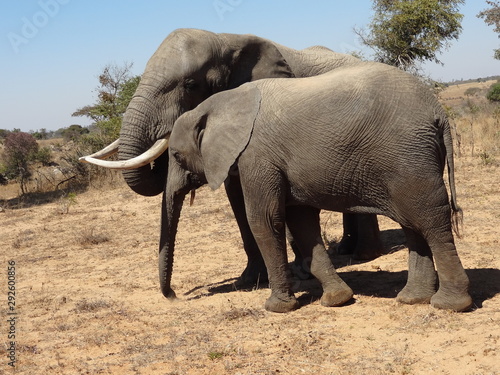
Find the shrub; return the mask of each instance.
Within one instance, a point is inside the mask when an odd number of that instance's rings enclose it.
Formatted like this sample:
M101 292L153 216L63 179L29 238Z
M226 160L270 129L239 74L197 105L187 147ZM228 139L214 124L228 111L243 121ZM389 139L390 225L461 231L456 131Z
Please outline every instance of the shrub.
M487 94L487 99L491 101L498 102L500 101L500 82L497 82L491 86L489 91Z
M49 165L51 161L52 157L51 149L48 147L44 147L40 149L34 155L34 160L38 161L44 165L45 166Z
M26 194L26 185L28 180L31 175L29 165L36 159L36 155L38 151L38 145L34 137L30 134L18 131L8 134L4 141L5 155L4 159L6 164L5 169L5 173L8 178L17 178L19 181L22 193Z
M464 93L467 96L475 96L477 94L481 91L481 88L477 87L469 87L471 88L466 89Z

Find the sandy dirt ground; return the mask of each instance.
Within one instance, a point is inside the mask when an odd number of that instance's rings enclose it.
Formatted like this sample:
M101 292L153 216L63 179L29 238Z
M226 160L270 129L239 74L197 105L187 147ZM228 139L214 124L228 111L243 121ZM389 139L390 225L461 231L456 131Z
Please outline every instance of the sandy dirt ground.
M270 291L265 284L252 291L235 290L234 282L244 268L245 258L237 228L223 189L213 192L205 187L198 192L193 207L185 204L178 234L173 281L178 300L171 303L160 294L157 277L157 251L159 232L160 197L140 197L123 185L106 191L90 190L71 199L61 198L42 204L25 203L22 208L7 199L0 214L1 252L1 291L0 374L366 374L500 374L500 168L496 162L485 166L479 158L462 157L455 161L459 203L464 208L464 236L455 242L470 279L474 306L471 312L459 313L437 310L427 305L408 306L396 303L394 298L404 285L407 274L407 251L401 228L389 219L379 218L387 253L370 262L356 262L349 257L335 255L335 248L341 234L341 214L322 212L323 237L330 243L330 252L340 275L354 290L355 298L344 307L324 308L318 301L321 291L316 281L292 282L302 305L297 311L285 314L267 313L262 306ZM15 310L8 302L8 280L15 280ZM15 341L15 367L10 366L11 341ZM14 267L14 276L8 274L8 267ZM15 315L15 324L6 322Z

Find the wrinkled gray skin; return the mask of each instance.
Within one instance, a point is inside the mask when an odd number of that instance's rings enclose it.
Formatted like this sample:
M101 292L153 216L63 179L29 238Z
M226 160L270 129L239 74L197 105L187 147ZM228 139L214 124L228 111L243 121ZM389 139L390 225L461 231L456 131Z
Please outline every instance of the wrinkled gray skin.
M409 252L409 270L407 283L396 299L404 303L430 303L437 308L463 311L471 306L472 301L468 293L468 278L457 255L452 232L452 219L461 213L456 203L452 142L448 121L430 90L409 74L383 64L368 63L354 67L341 68L319 77L290 80L268 79L246 84L236 89L216 94L177 120L170 139L170 168L189 185L194 179L199 184L207 182L212 189L218 188L232 174L239 174L249 224L263 255L268 271L272 292L264 307L270 311L285 312L296 308L298 303L289 286L285 236L285 224L289 228L304 258L309 260L312 274L319 279L323 287L322 305L339 306L352 298L352 291L337 275L325 249L320 233L319 214L321 209L343 212L385 215L400 223L407 237ZM176 186L169 178L166 196L174 196L187 186ZM448 166L451 202L442 177L446 162ZM164 287L172 293L168 279ZM440 288L436 291L437 277Z
M219 34L194 29L179 29L168 36L148 62L139 86L124 116L120 137L119 160L127 160L144 152L157 140L169 134L175 121L181 114L194 108L205 99L217 92L237 87L243 83L264 78L280 77L284 78L313 76L343 66L358 64L359 60L351 56L335 53L325 47L313 47L299 51L288 48L258 37L249 35ZM382 250L376 215L344 215L345 233L342 247L344 252L354 252L355 258L372 259L379 255ZM239 226L248 260L247 266L239 280L240 287L267 279L265 266L247 222L241 189L235 176L236 183L227 185L227 193ZM168 169L168 151L155 160L153 169L148 165L135 170L129 170L122 172L127 184L140 195L152 196L163 192L167 181L171 175ZM161 223L160 258L164 257L166 250L175 234L171 232L172 225L178 221L180 212L167 212L163 209ZM165 259L160 259L160 275L166 272L165 266L169 261Z

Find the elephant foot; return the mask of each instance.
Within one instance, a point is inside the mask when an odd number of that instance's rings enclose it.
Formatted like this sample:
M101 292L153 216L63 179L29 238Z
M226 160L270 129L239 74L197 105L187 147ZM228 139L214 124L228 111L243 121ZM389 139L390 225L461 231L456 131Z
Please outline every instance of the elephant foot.
M435 308L454 311L459 312L465 311L470 309L473 303L471 296L467 292L455 293L449 292L439 289L437 293L433 295L430 301L431 305Z
M267 270L264 263L260 264L249 262L247 266L235 283L235 287L238 289L249 289L258 288L262 284L267 284L268 278Z
M351 300L353 296L353 292L351 288L345 284L339 288L335 290L329 290L324 292L321 298L321 305L328 307L340 306Z
M407 286L397 294L396 301L401 303L413 305L414 304L430 304L431 298L435 293L435 289L431 289L427 290L411 288Z
M162 294L165 295L163 296L170 300L175 300L177 298L175 292L170 288L169 288L165 290L162 290Z
M270 294L272 295L266 300L265 304L265 308L267 311L279 313L284 313L289 312L295 310L299 307L299 303L296 298L292 295L287 297L279 297L274 294Z

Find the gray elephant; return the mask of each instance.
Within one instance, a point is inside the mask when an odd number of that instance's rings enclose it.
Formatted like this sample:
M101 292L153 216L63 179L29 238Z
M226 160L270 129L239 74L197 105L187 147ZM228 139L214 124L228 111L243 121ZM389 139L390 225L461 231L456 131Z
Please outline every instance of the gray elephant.
M171 176L168 166L168 143L163 138L169 135L175 121L181 114L194 108L205 99L217 92L237 87L246 82L266 78L280 77L285 78L314 76L344 66L359 64L360 60L348 55L336 53L324 47L313 47L298 51L252 35L216 34L206 31L190 29L179 29L169 35L148 62L139 86L124 116L120 139L98 153L82 158L82 160L110 168L125 169L123 175L128 185L139 194L151 196L164 192L167 179ZM355 257L362 259L373 259L383 251L376 216L372 214L355 216L346 214L344 218L345 231L342 243L345 252L354 252ZM247 266L239 280L239 286L253 284L259 279L267 279L265 266L247 222L242 192L235 176L235 183L227 185L226 190L240 230L248 260ZM161 221L160 258L167 252L171 237L171 225L177 218L167 217L167 213L163 210ZM101 160L118 151L120 162ZM160 259L160 274L165 272L161 265L166 262ZM155 158L153 166L149 163Z
M353 292L338 276L322 242L319 221L319 210L385 215L400 223L407 237L409 252L409 270L407 283L396 299L404 303L431 303L434 307L459 311L467 310L473 304L468 291L469 281L456 251L452 230L454 219L462 216L456 202L451 134L445 114L430 90L412 76L395 68L377 62L334 70L321 76L291 80L267 79L245 84L238 88L213 95L195 109L181 116L176 122L170 138L170 172L176 173L183 184L175 184L173 179L167 182L166 195L172 196L206 182L214 190L224 183L234 183L229 176L238 174L243 192L248 222L265 260L272 292L264 307L270 311L283 312L295 309L298 303L289 286L285 236L285 223L291 232L304 258L309 259L311 272L321 282L323 289L322 304L328 306L342 305L352 297ZM443 170L448 164L451 201L443 179ZM169 278L166 282L167 294L173 296ZM440 288L436 291L437 277Z

